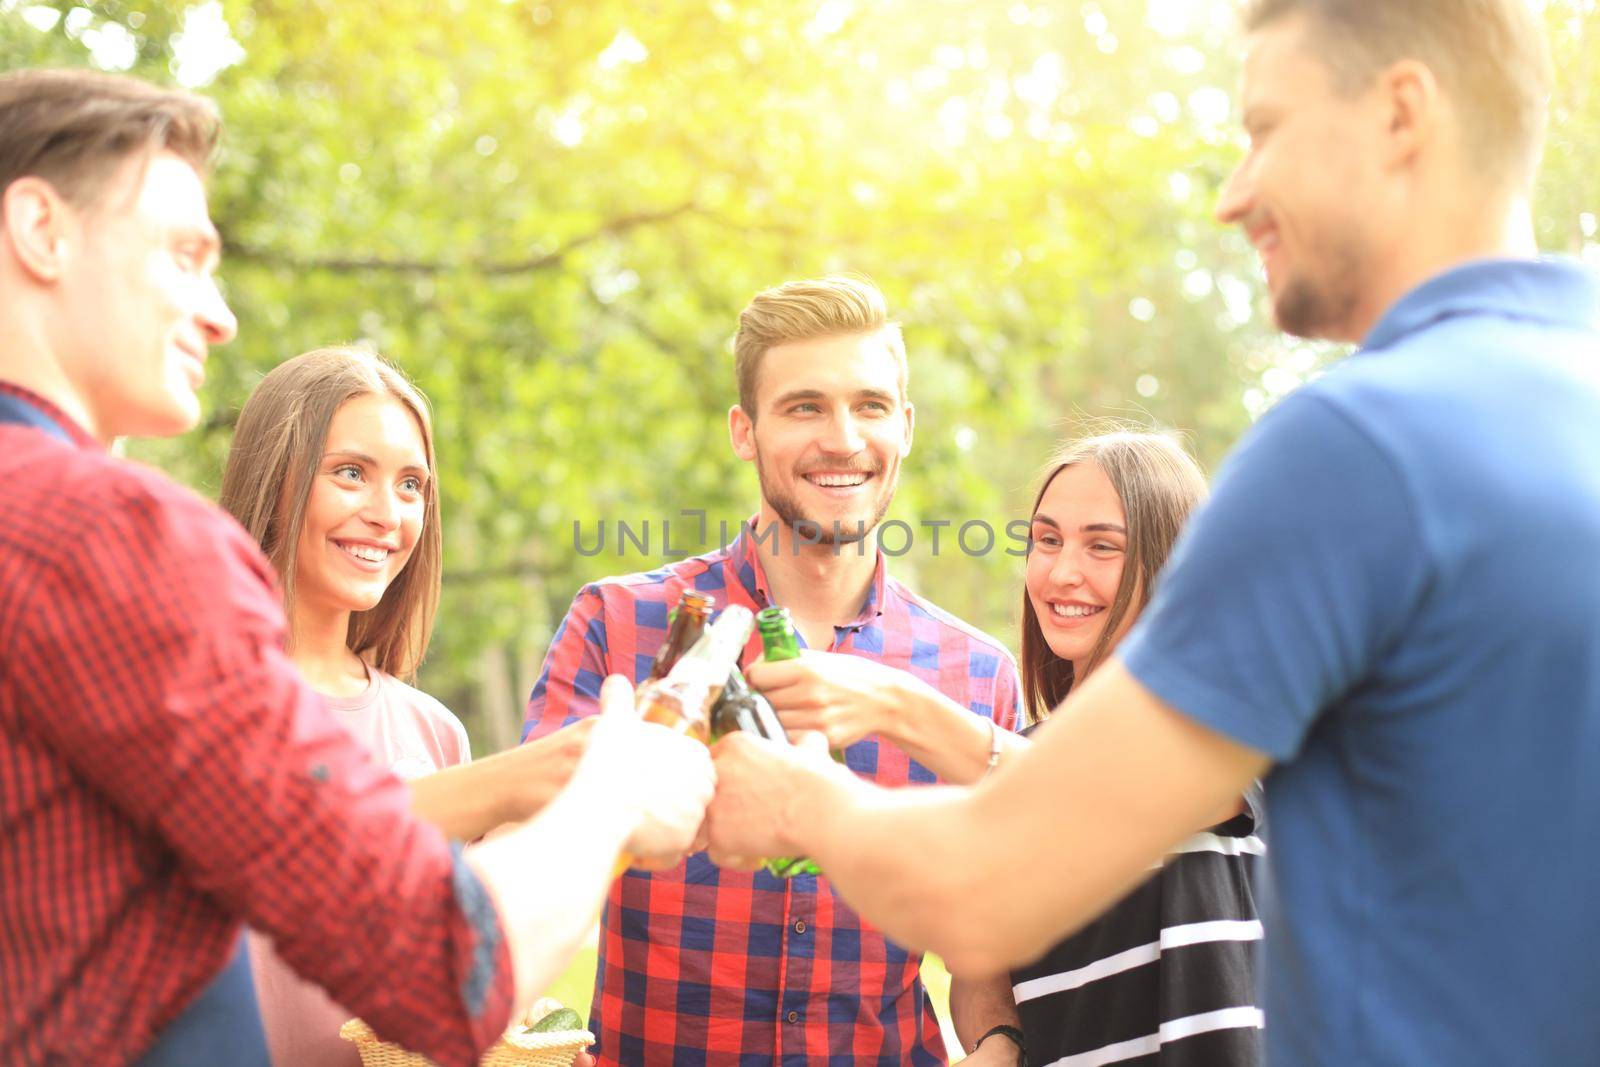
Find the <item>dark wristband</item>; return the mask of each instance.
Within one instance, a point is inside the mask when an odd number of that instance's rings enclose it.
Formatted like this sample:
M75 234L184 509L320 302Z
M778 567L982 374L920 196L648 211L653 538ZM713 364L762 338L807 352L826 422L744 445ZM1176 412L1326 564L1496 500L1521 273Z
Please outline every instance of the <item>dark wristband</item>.
M993 1027L982 1035L969 1049L969 1054L975 1053L979 1047L989 1038L996 1035L1002 1035L1015 1044L1021 1054L1023 1062L1027 1064L1027 1048L1023 1032L1018 1027L1002 1024Z

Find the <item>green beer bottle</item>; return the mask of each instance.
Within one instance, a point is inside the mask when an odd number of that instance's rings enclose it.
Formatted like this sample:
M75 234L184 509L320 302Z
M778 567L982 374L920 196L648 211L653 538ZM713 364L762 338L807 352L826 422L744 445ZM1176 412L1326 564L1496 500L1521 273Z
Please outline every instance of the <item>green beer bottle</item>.
M798 659L801 655L798 635L787 608L771 606L761 610L756 616L756 623L763 640L764 650L763 660L770 662ZM830 749L830 754L834 760L842 765L846 763L844 752Z
M787 608L771 606L760 611L756 617L764 648L764 660L769 662L798 659L801 653L798 636ZM766 863L767 870L777 877L786 878L802 874L816 875L821 873L814 861L804 857L784 857L769 859ZM777 718L763 697L755 693L775 722ZM832 752L833 758L840 763L844 762L842 753ZM783 732L779 723L780 736L787 742L787 734Z
M743 731L787 743L786 733L771 706L764 697L753 689L740 671L736 667L731 673L711 713L711 738L714 742L730 732Z
M772 606L762 609L756 616L757 625L762 637L764 648L764 661L776 661L798 659L801 655L798 636L787 608Z

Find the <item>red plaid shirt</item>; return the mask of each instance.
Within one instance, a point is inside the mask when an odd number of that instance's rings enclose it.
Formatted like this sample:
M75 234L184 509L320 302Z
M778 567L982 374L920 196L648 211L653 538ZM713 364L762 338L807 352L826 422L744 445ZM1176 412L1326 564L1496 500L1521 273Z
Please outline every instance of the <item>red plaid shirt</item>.
M26 392L0 382L0 389L42 411L72 436L70 444L36 428L0 425L0 766L0 1063L122 1064L137 1058L230 959L245 922L272 935L283 958L384 1034L448 1064L471 1064L508 1022L511 996L509 958L496 914L481 885L437 831L408 817L409 793L330 717L283 654L284 620L269 565L245 532L219 510L154 472L110 456L57 409Z
M939 1027L919 977L920 957L892 943L845 905L824 876L779 880L768 874L720 870L702 852L666 874L630 871L613 887L604 913L593 1022L601 1064L789 1065L942 1064L946 1059ZM582 588L556 634L529 704L525 737L541 736L596 710L600 682L610 672L643 679L666 634L668 612L686 586L710 594L719 608L733 603L757 610L771 603L756 546L748 525L730 547L646 574L603 581ZM911 672L978 714L1014 729L1020 712L1016 668L1003 646L916 596L887 576L882 554L861 616L836 630L832 651L864 656ZM845 751L851 769L885 786L934 781L935 776L896 747L868 737ZM752 636L746 660L760 657L760 637Z

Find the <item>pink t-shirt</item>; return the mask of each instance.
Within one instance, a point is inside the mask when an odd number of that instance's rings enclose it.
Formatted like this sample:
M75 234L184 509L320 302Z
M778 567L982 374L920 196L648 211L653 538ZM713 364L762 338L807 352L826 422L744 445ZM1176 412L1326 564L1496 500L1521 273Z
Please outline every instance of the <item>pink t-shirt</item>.
M408 781L470 760L469 740L461 722L437 700L385 673L369 668L370 684L362 693L350 698L325 698L331 714L399 777ZM338 1037L338 1029L353 1016L315 985L302 980L273 952L271 939L251 930L249 942L252 970L271 1056L276 1067L360 1067L355 1045Z

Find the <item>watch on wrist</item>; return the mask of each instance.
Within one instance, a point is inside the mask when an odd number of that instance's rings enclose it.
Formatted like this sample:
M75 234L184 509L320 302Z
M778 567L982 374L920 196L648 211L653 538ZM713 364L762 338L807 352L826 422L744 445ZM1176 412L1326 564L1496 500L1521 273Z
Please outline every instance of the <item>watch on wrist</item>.
M1023 1032L1017 1027L1003 1024L992 1027L974 1042L968 1050L969 1055L976 1053L979 1047L988 1039L997 1035L1003 1036L1015 1044L1020 1054L1022 1063L1027 1064L1028 1060L1026 1042Z

